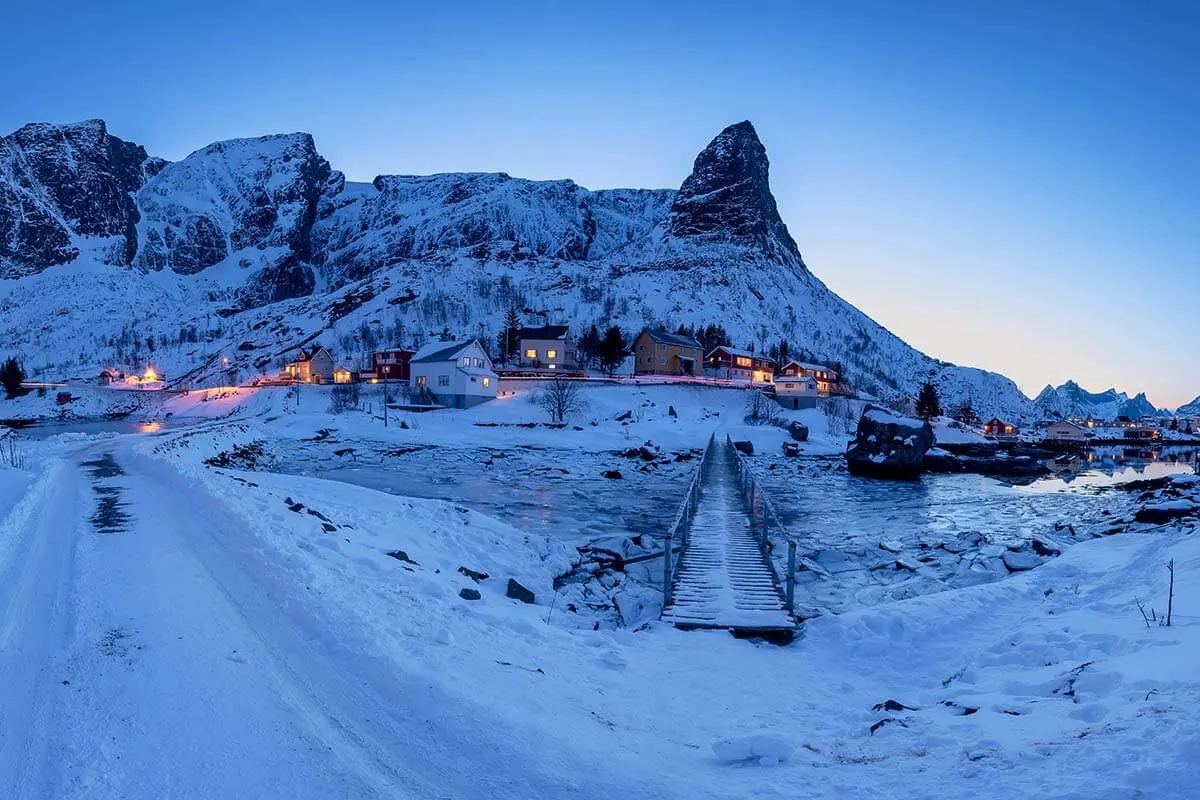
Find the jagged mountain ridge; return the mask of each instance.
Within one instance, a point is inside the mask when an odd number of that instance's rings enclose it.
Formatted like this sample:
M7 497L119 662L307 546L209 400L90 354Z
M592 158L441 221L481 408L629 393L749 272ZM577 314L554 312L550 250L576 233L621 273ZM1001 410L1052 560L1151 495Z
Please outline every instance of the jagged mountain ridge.
M1191 402L1180 407L1176 411L1177 416L1195 417L1200 417L1200 395Z
M910 347L834 294L809 271L778 212L770 187L767 154L749 121L727 127L697 156L693 171L678 190L589 190L568 181L530 181L493 173L379 177L371 184L348 182L321 157L307 133L218 142L170 165L109 134L102 122L70 126L41 126L34 159L21 131L0 141L0 176L4 176L0 223L7 245L0 255L0 301L10 325L0 336L6 346L51 350L46 367L87 369L117 358L131 359L131 348L153 330L156 359L177 373L212 369L218 352L244 369L261 370L300 342L323 336L332 344L363 341L372 327L414 333L494 334L508 305L519 304L530 321L615 322L631 330L646 324L723 323L738 344L765 346L782 338L817 358L839 362L859 386L882 396L913 395L925 379L939 383L946 406L969 399L983 412L1027 419L1033 404L1003 375L940 363ZM81 165L98 196L112 198L94 206L64 203ZM200 323L213 341L200 349L174 341L175 330ZM79 292L86 283L91 348L81 347L69 333L84 313ZM42 234L68 245L34 252L24 244ZM213 334L213 316L225 320Z
M1150 402L1143 392L1132 397L1113 388L1097 393L1086 391L1071 379L1058 387L1046 386L1034 401L1043 416L1082 419L1090 418L1111 421L1121 416L1131 419L1139 419L1145 416L1158 416L1162 413Z

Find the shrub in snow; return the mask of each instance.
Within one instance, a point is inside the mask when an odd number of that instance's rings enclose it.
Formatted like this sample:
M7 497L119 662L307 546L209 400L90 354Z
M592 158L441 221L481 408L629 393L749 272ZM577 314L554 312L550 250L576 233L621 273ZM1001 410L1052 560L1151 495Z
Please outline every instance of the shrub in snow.
M775 425L781 417L781 410L779 405L759 390L752 390L746 397L744 420L746 424L755 425Z
M718 740L712 744L712 749L717 758L726 763L737 763L757 761L761 765L768 766L787 760L796 749L780 737L770 734L760 733L745 736Z
M349 408L353 408L358 405L360 397L359 385L354 383L338 384L332 388L330 398L330 413L339 414Z

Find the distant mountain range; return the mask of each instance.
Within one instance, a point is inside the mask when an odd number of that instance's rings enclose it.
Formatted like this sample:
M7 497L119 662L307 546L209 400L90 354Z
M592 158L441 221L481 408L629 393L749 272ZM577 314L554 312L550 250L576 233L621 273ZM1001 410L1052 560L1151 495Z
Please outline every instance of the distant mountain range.
M947 409L969 399L980 413L1027 420L1043 411L1002 375L938 361L912 348L832 292L809 269L775 206L765 149L749 121L726 127L701 151L681 189L588 190L569 180L532 181L501 174L381 175L369 183L350 182L318 153L311 135L296 133L214 143L173 164L109 133L104 121L64 125L32 123L0 140L0 351L21 353L30 369L58 375L85 375L102 367L153 363L170 377L213 378L219 370L268 372L299 345L319 340L351 364L375 346L402 345L435 335L494 337L513 304L528 323L616 324L633 331L645 325L723 324L738 345L765 348L784 339L806 358L839 365L859 388L884 398L915 395L924 380L937 382ZM1047 398L1045 406L1071 413L1074 406Z
M1121 416L1133 419L1139 419L1145 416L1160 416L1168 413L1155 408L1142 392L1131 398L1125 393L1112 388L1100 393L1086 391L1073 381L1068 381L1058 387L1046 386L1034 401L1043 417L1090 418L1111 421Z

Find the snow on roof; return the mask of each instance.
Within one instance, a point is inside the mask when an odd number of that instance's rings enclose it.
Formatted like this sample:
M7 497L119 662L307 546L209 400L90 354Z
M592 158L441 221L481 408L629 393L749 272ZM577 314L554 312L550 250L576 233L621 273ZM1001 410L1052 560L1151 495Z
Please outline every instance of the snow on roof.
M546 326L521 328L517 331L518 339L551 340L565 340L568 332L568 326L564 325L547 325Z
M461 351L476 343L475 339L451 343L435 342L420 348L411 359L411 363L424 363L448 361L455 360Z
M649 334L653 340L660 343L698 349L702 347L699 342L692 337L676 334L669 333L661 330L653 330L649 328L644 328L643 333Z
M773 359L765 355L760 354L756 354L750 351L738 349L722 345L713 349L708 355L709 358L718 351L722 351L734 356L740 356L775 363Z
M808 370L827 372L833 374L837 374L836 371L829 366L794 360L789 360L784 368L792 365Z

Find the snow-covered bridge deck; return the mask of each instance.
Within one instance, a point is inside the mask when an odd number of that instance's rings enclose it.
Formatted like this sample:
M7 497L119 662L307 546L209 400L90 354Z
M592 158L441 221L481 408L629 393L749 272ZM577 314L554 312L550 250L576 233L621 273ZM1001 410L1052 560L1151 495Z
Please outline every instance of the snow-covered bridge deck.
M672 568L669 546L665 574L668 589L661 618L681 628L716 628L748 633L777 633L793 631L795 624L788 599L771 564L766 545L765 504L759 504L763 523L756 522L756 489L730 440L709 444L672 532L672 540L677 536L682 540L678 563Z

